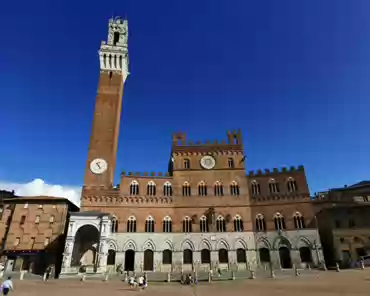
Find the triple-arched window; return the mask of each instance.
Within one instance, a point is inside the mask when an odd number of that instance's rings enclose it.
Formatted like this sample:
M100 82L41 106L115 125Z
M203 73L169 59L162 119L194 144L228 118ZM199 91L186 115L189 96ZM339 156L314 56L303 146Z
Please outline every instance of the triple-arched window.
M226 222L224 217L220 215L217 217L216 224L216 228L217 232L226 232Z
M156 183L155 185L154 181L150 181L147 186L147 195L150 196L155 196L156 194Z
M170 217L168 216L166 216L163 220L163 232L167 233L171 233L172 231L172 221Z
M289 179L288 177L287 184L287 189L289 193L292 193L298 191L298 188L297 183L294 179L290 177Z
M260 185L257 181L253 180L251 184L251 186L252 196L256 196L260 195L261 191L260 189Z
M155 222L152 216L150 216L146 219L145 226L145 232L151 232L149 233L155 232Z
M207 196L207 188L206 184L202 181L198 184L198 195L201 196Z
M130 216L128 219L127 224L127 232L132 232L132 233L136 232L137 225L136 222L136 218L134 216Z
M275 194L280 192L279 184L273 179L272 178L269 182L269 190L270 194Z
M166 196L172 196L172 187L171 183L167 181L167 182L164 183L163 188L163 195Z
M190 217L186 216L183 220L183 232L186 233L191 233L192 231L192 219Z
M139 195L139 183L135 180L133 180L130 185L130 194L131 196L138 195Z
M230 183L230 195L235 196L239 196L240 192L239 186L235 181L232 181L231 185Z
M217 196L221 196L225 195L223 193L223 185L218 181L216 181L214 185L214 195Z
M209 227L207 219L207 217L203 215L203 216L200 217L200 232L209 232Z
M294 223L296 229L301 229L305 228L305 223L304 218L301 213L298 212L297 211L293 217Z
M243 225L243 221L240 215L236 215L234 218L234 231L237 232L242 232L244 229Z
M257 214L256 217L256 230L259 232L265 232L266 230L266 223L263 215L261 214Z
M282 230L286 229L285 224L285 220L282 214L278 213L277 212L274 216L274 222L276 231L277 230Z
M184 182L184 183L182 187L182 195L185 196L191 196L191 188L189 183L188 182Z

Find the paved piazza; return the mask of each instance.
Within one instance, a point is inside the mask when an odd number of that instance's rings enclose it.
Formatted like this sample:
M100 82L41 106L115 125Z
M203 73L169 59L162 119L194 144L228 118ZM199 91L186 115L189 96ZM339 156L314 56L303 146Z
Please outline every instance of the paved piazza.
M194 288L174 283L169 284L161 283L155 283L151 285L144 291L130 290L126 284L117 280L106 282L99 280L88 280L82 283L77 280L54 280L46 283L35 280L15 281L15 291L10 295L25 296L51 296L77 295L82 296L121 295L162 295L160 296L173 295L181 296L190 295L204 296L208 295L219 296L246 295L262 296L297 295L303 296L306 295L314 296L327 295L369 295L370 281L370 269L363 271L357 270L336 272L332 271L324 272L302 276L297 278L277 278L273 280L269 279L243 280L207 283L202 283Z

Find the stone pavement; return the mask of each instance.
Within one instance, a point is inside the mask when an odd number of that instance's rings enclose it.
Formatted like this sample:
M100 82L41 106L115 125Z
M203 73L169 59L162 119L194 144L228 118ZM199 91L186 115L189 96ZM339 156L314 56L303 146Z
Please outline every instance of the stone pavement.
M45 282L33 280L15 281L15 291L10 295L19 296L63 296L68 295L89 296L108 295L112 296L119 295L129 295L174 296L225 296L243 295L266 296L283 296L297 295L301 296L346 295L356 296L365 295L369 295L370 285L370 268L363 271L359 270L348 270L337 273L333 271L322 272L295 278L288 278L245 280L227 281L223 282L203 283L195 287L183 286L177 283L159 283L149 284L149 286L145 291L131 290L124 282L116 281L105 282L91 279L84 282L81 282L75 279L55 280Z

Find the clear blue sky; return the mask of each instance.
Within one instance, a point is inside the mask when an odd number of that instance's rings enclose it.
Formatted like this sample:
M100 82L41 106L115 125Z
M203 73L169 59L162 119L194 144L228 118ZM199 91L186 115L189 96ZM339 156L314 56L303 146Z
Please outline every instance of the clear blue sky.
M1 91L0 156L0 179L16 182L28 182L35 178L41 178L52 184L82 185L99 73L97 52L101 41L106 39L108 21L112 14L127 16L129 21L129 46L132 75L128 79L125 91L118 160L117 179L120 171L166 171L169 157L172 131L180 130L188 132L188 137L193 140L224 139L228 129L242 128L249 170L304 164L306 168L308 180L312 192L368 179L370 174L370 97L370 0L251 1L243 0L223 1L219 0L155 1L148 0L114 1L20 1L2 2L0 12L0 87Z

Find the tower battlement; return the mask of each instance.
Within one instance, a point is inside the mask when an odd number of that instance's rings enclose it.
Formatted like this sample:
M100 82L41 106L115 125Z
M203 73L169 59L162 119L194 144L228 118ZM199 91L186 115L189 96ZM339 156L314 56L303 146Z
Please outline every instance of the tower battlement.
M228 145L243 146L242 139L242 133L240 129L232 131L227 131L227 139L221 140L222 141L216 140L212 140L206 139L208 140L199 141L187 140L187 134L184 132L179 132L173 133L172 141L173 143L173 147L186 147L209 146L224 146Z
M124 81L129 73L128 70L129 63L128 54L128 21L123 19L120 17L116 17L109 20L108 33L107 41L102 41L101 46L99 52L100 63L100 67L101 71L117 72L123 74Z
M300 166L283 167L279 169L280 168L273 168L271 171L270 169L260 170L252 171L254 170L249 171L248 174L249 177L256 176L267 176L277 174L286 173L290 173L299 171L304 172L304 166L302 165L298 165Z

